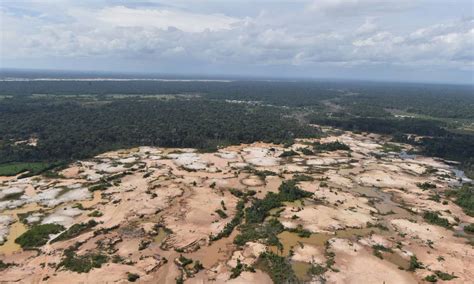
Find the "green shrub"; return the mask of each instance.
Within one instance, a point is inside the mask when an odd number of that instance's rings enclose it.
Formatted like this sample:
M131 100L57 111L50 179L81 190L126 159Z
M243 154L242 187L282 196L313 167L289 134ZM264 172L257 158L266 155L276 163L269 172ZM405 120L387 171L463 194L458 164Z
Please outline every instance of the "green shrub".
M311 176L302 174L297 174L293 176L292 180L296 181L294 182L308 181L312 181L315 179Z
M320 275L324 274L327 270L328 269L324 267L319 264L313 264L309 270L308 273L310 273L312 275Z
M436 185L428 182L423 182L425 183L416 183L417 187L418 187L423 190L433 189L436 188Z
M474 233L474 223L464 226L464 231L470 233Z
M240 224L244 216L244 210L245 202L241 200L237 203L236 208L236 214L229 223L226 224L224 228L219 234L215 236L211 236L209 240L214 241L221 239L221 238L230 236L230 235L235 227Z
M470 184L464 184L463 186L456 190L450 191L447 196L454 196L456 200L455 199L455 203L463 209L466 214L470 216L474 216L474 186Z
M103 213L97 210L95 210L87 215L90 217L99 217L103 216Z
M425 281L430 282L437 282L437 279L436 275L432 274L433 275L429 275L424 278Z
M450 274L437 270L436 269L435 273L438 278L444 281L448 281L453 279L458 277L452 274Z
M420 269L424 268L423 264L420 262L418 260L416 256L412 255L410 258L409 271L415 271L416 269Z
M52 243L55 242L69 239L73 238L94 227L98 224L95 220L90 220L86 223L83 223L75 224L69 228L69 229L62 233L54 239L50 242Z
M178 259L181 264L182 267L184 267L192 263L194 261L191 259L189 259L185 257L182 255L180 255Z
M79 255L81 256L76 255L75 251L78 247L77 243L76 245L70 247L64 251L64 256L60 263L59 263L58 267L63 267L67 270L79 273L86 273L95 268L99 268L108 261L108 257L101 253L88 253L84 255Z
M57 234L64 230L64 226L57 224L39 224L41 225L36 225L32 227L27 231L21 235L16 239L15 238L15 243L19 244L23 248L27 249L41 246L47 243L49 239L49 235L53 234Z
M259 266L263 270L269 274L272 279L274 283L298 283L298 280L292 268L292 267L287 259L271 252L265 252L260 255L258 262L260 264Z
M299 154L293 150L287 150L289 151L285 151L278 157L285 157L298 156Z
M11 263L6 263L1 260L0 261L0 271L5 269L12 265Z
M137 274L128 272L130 273L127 274L127 280L130 282L134 282L140 278L141 277Z
M447 228L450 228L451 226L451 225L447 219L440 217L438 212L437 212L428 211L424 213L423 218L429 223Z
M214 211L223 219L227 218L228 216L222 209L218 209Z
M244 271L248 271L255 272L254 268L245 264L241 263L240 259L237 259L237 263L236 267L232 268L231 271L230 279L234 279L238 277Z
M311 150L307 148L299 148L298 150L302 152L304 155L314 155L314 152Z
M341 142L338 141L326 143L323 144L319 142L315 142L313 145L314 150L319 152L328 151L333 151L342 150L349 151L350 149L351 148L347 145Z
M112 185L106 182L101 182L94 184L87 189L91 192L95 191L100 190L100 191L105 190L111 186Z

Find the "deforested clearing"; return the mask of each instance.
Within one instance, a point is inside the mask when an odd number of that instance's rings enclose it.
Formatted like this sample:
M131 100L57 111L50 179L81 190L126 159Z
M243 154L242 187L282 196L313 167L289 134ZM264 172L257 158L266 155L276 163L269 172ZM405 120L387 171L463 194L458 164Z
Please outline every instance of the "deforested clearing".
M0 184L0 260L7 265L1 271L2 281L38 283L43 281L64 282L124 282L130 274L139 275L139 281L165 283L181 280L191 283L269 283L283 281L277 269L287 269L291 281L322 283L417 283L434 273L453 276L452 283L468 283L474 276L473 234L462 231L466 224L474 224L474 219L456 204L456 198L451 192L461 186L454 167L439 159L422 156L406 159L397 153L383 152L384 136L343 132L336 135L330 134L323 138L296 140L294 145L269 144L261 142L223 148L216 152L203 153L190 149L144 147L107 152L90 159L77 161L58 170L57 176L3 177ZM57 224L61 230L46 236L45 244L40 243L34 252L14 243L27 232L35 233L42 224ZM334 141L342 142L348 149L312 153L300 149ZM439 226L431 219L426 219L426 211L447 222L449 226ZM428 189L420 188L423 183L434 184ZM281 154L291 150L292 155L285 157ZM397 144L402 150L412 146ZM63 237L51 243L60 233ZM255 218L262 218L263 222L254 222Z

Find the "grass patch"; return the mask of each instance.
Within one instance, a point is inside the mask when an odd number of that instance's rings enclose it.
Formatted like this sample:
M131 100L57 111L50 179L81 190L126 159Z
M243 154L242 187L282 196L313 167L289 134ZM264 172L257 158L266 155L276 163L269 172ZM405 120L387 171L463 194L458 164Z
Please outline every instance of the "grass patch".
M28 176L36 175L51 168L54 164L52 164L44 162L36 162L24 163L17 162L13 163L9 163L0 165L0 176L12 176L25 172L29 171Z

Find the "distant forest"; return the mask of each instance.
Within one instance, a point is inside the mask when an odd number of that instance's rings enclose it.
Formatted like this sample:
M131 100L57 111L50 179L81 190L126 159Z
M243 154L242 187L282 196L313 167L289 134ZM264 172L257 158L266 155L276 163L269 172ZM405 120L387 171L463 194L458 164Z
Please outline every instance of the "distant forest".
M472 86L385 83L330 81L326 82L308 81L289 82L279 81L233 81L229 82L167 81L1 81L0 86L0 164L24 162L58 162L89 157L107 150L144 145L175 147L195 147L205 151L215 150L219 146L257 141L289 143L296 137L315 137L319 135L318 129L308 124L327 125L354 131L365 131L393 135L395 141L411 143L420 146L425 154L460 161L468 174L474 174L474 94ZM35 137L40 141L36 147L16 142ZM421 135L427 138L417 141L408 139L407 133Z

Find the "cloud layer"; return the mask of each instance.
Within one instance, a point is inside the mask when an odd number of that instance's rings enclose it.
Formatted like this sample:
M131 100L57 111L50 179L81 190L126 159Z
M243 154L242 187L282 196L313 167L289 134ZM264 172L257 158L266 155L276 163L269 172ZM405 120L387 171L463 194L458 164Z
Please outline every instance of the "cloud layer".
M464 74L464 80L472 79L466 72L472 74L474 59L474 22L473 15L459 13L456 9L444 11L432 7L426 11L426 4L437 5L423 1L351 0L316 0L274 4L265 1L254 5L247 1L233 2L225 7L212 2L198 5L193 2L150 2L132 5L116 1L95 1L80 5L73 1L8 2L1 9L1 47L2 67L38 67L25 66L25 62L53 68L57 62L88 62L83 68L110 69L118 61L128 72L137 70L165 72L169 66L173 66L173 72L185 73L189 70L199 70L196 66L215 72L221 69L223 73L249 73L268 72L280 75L277 70L289 70L290 75L310 74L323 75L325 70L341 70L341 74L348 74L357 70L408 70L412 72L439 71L438 73ZM437 19L423 13L442 14Z

